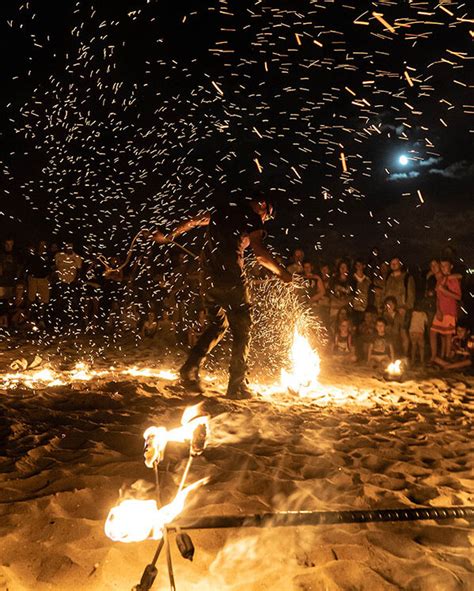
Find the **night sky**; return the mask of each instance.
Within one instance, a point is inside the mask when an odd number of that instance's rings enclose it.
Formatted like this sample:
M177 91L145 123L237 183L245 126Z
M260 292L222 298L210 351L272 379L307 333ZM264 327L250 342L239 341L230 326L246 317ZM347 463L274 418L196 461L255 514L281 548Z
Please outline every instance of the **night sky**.
M195 1L141 0L127 1L11 0L2 3L0 20L3 62L1 72L1 227L22 241L44 235L61 240L72 236L84 250L96 253L125 248L139 227L170 223L183 213L199 211L216 193L226 200L261 187L279 189L279 214L272 230L282 250L299 242L316 251L331 249L360 252L375 243L387 251L425 248L427 259L451 241L468 261L474 258L472 243L474 160L474 88L473 61L474 16L467 2L360 1ZM407 165L399 163L400 155L408 156Z

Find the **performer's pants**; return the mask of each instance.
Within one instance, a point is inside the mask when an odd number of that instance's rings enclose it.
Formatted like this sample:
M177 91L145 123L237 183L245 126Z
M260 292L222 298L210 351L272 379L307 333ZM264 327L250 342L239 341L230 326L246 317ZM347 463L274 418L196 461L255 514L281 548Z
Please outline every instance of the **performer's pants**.
M232 351L229 372L229 387L237 387L244 382L247 371L247 362L250 343L251 309L248 291L244 285L231 288L213 287L208 290L205 297L205 303L208 313L209 326L200 337L191 351L184 367L188 369L200 366L210 351L220 342L229 326L233 335Z

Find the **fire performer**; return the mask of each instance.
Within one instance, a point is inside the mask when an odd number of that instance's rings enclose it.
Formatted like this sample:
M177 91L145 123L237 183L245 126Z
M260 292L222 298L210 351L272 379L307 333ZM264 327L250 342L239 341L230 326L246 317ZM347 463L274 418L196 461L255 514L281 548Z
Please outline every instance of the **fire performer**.
M199 370L208 354L220 341L229 326L232 333L233 339L227 396L234 399L244 399L253 396L246 380L251 324L251 306L244 269L244 251L249 245L255 254L258 263L276 275L282 282L289 283L292 279L291 274L275 260L263 243L264 236L263 223L273 217L273 203L268 195L259 193L238 203L219 204L213 210L181 222L173 231L166 235L157 229L151 237L159 244L173 243L176 237L196 227L207 226L207 238L201 258L203 283L203 288L208 315L209 325L190 352L187 360L180 370L181 383L186 389L200 393L204 391L199 376Z

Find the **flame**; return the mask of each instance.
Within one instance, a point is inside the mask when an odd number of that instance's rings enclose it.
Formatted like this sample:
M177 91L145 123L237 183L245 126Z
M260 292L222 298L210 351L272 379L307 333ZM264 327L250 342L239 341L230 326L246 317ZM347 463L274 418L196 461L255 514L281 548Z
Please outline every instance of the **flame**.
M386 369L386 372L390 375L401 375L402 371L402 361L400 360L396 360L388 365Z
M319 356L315 350L313 350L307 339L301 334L296 326L294 330L293 339L290 355L291 369L289 372L283 369L281 373L281 385L287 390L302 396L308 395L319 386L318 378L320 371L320 360Z
M155 500L138 500L130 499L124 500L110 510L104 528L106 535L112 540L126 543L137 542L149 539L158 540L162 538L165 526L171 522L183 511L188 494L208 481L206 477L188 486L178 493L172 502L159 509Z
M133 366L122 371L123 374L130 375L136 377L155 377L171 381L177 379L178 375L170 370L163 370L165 369L156 370L152 368L144 367L146 368L140 368Z
M162 427L151 426L145 431L143 436L145 440L145 463L147 467L152 468L155 462L161 462L168 442L178 442L183 443L190 440L194 452L197 456L204 450L209 429L209 416L201 414L201 403L185 408L181 421L181 426L168 431L166 428ZM198 432L198 427L200 438L194 437Z
M156 369L147 367L139 368L136 366L122 369L111 366L109 369L99 370L93 370L84 362L77 362L73 370L67 371L62 371L46 367L42 369L35 369L35 364L36 360L28 366L28 361L21 359L14 362L10 367L16 371L9 373L4 373L0 374L0 388L8 388L18 386L20 384L32 389L39 388L44 388L76 382L90 381L95 378L108 379L114 379L118 373L129 375L135 377L148 377L171 381L178 378L176 373L168 369Z

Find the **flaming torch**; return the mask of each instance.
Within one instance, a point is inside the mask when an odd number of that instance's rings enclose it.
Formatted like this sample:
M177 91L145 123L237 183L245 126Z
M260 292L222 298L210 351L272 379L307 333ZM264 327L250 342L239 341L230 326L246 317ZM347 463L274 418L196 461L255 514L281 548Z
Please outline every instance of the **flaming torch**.
M133 542L149 539L160 540L152 560L145 568L140 583L135 587L135 591L148 591L153 584L157 575L156 564L162 550L166 545L167 563L171 590L176 590L166 526L176 518L183 510L187 496L193 490L206 483L208 479L202 479L185 488L185 484L194 458L202 454L206 446L209 429L209 417L202 413L201 404L185 408L181 421L181 426L170 430L163 427L149 427L144 434L145 444L144 457L146 466L155 470L156 500L125 500L113 507L109 513L105 526L106 535L114 541ZM159 478L159 465L163 458L169 441L180 442L189 441L189 456L174 501L161 507L161 500ZM183 557L192 560L194 553L194 546L188 534L182 532L177 528L176 542L179 550Z

